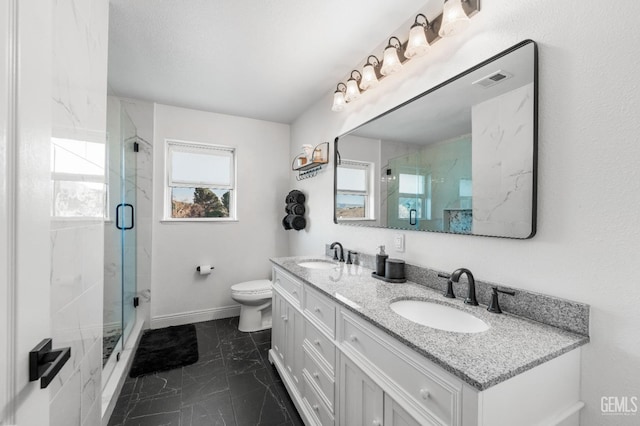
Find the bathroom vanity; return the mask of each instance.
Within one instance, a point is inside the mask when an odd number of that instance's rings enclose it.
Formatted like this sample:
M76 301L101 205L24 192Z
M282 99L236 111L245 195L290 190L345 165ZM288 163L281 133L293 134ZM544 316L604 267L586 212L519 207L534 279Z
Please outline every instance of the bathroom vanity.
M382 282L371 277L371 270L362 266L334 263L328 258L292 257L273 259L273 313L272 346L269 355L305 422L310 425L394 425L483 425L488 426L549 424L578 425L578 411L584 406L579 399L580 347L589 341L587 336L508 314L491 314L482 306L468 306L458 299L446 299L437 291L415 283L393 284ZM489 326L486 331L471 333L449 332L421 325L400 316L389 307L392 302L403 299L422 300L449 306L472 315Z

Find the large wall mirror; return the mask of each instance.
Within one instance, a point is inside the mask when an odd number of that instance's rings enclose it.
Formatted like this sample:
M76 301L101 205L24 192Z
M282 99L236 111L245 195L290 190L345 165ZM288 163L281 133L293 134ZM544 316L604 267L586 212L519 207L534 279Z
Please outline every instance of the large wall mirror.
M533 237L536 227L537 64L536 43L528 39L337 138L334 182L335 222L342 224L523 239Z

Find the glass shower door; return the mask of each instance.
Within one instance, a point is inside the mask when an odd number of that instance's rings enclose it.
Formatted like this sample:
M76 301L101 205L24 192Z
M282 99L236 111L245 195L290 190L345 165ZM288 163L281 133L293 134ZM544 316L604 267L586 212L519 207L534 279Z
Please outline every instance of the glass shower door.
M136 266L136 226L135 219L136 197L136 172L137 130L131 119L125 111L121 108L121 199L116 212L116 223L121 235L121 266L122 288L122 320L123 332L122 341L124 346L135 322L135 311L134 300L136 293L136 277L137 273Z

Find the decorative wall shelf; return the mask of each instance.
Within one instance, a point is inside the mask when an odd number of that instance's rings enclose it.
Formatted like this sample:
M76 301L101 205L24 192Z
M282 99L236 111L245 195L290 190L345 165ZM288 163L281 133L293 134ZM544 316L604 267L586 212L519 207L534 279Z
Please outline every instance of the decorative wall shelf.
M293 159L292 166L292 171L297 171L299 176L295 177L298 181L313 177L321 170L323 165L328 164L329 160L329 142L325 142L315 146L313 151L312 160L309 162L305 153L300 153Z

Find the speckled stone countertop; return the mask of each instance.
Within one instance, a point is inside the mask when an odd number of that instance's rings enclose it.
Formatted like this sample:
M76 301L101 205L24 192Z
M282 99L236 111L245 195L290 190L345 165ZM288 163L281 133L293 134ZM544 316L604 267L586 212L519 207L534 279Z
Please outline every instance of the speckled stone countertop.
M307 260L331 260L321 256L302 256L270 259L274 264L281 267L380 329L479 390L484 390L589 342L588 337L505 313L495 314L488 312L485 306L468 306L460 299L446 299L440 293L430 288L409 282L403 284L387 283L371 277L372 270L359 265L338 264L334 269L310 269L299 266L299 262ZM389 308L391 302L403 299L426 300L454 307L474 315L489 324L489 330L478 333L463 333L449 332L424 326L405 319Z

